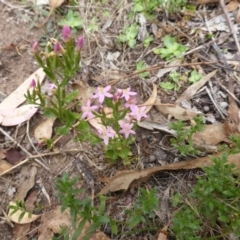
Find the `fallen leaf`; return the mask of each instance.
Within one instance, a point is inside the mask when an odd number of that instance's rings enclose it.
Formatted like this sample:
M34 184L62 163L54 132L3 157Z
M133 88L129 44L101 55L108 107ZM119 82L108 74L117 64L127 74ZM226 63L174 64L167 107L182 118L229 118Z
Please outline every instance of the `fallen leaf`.
M153 90L151 96L149 98L143 105L147 107L146 108L145 113L148 113L150 111L154 104L157 98L157 87L154 83L153 85Z
M0 160L7 158L6 157L6 151L8 150L0 150Z
M63 213L61 210L61 206L57 206L53 211L46 212L42 215L41 220L41 225L39 229L39 235L38 240L51 240L55 233L56 234L60 233L61 229L61 226L64 226L72 230L69 234L73 234L73 230L71 226L71 219L70 215L69 210L65 210ZM110 240L105 234L101 232L97 232L90 237L89 240ZM78 240L83 240L86 233L90 227L90 223L86 221L86 223L81 234L78 238Z
M26 101L25 95L27 92L28 89L31 93L31 89L30 86L33 79L34 79L40 83L42 82L45 76L45 74L42 68L40 68L37 70L31 75L14 91L6 98L0 103L0 110L3 110L14 109Z
M44 140L48 140L51 139L52 133L52 128L55 121L55 118L49 118L37 126L35 130L34 131L34 136L37 142L40 143Z
M226 8L227 12L231 12L235 11L238 7L239 6L239 2L234 0L235 1L230 1L229 4L226 5Z
M17 240L19 239L24 240L28 240L27 233L30 231L31 227L31 223L23 224L14 223L13 232L14 235L13 236L12 240Z
M13 233L14 233L13 240L21 239L26 240L28 239L27 234L30 231L31 227L31 223L24 224L20 224L16 223L14 224ZM25 200L26 209L29 211L30 211L34 210L35 206L35 203L37 199L37 190L33 191L28 195L26 202Z
M89 85L86 81L82 81L78 83L73 83L72 86L73 90L78 90L78 94L77 99L82 103L80 104L85 105L87 101L88 100L92 98L94 90L93 88L89 86Z
M225 128L224 124L220 123L220 124L207 125L206 124L203 132L198 132L194 134L193 134L192 138L194 146L199 149L203 149L210 150L211 145L212 146L215 146L221 142L229 143L233 143L232 142L228 137L226 134Z
M24 105L18 108L12 109L10 109L0 110L0 120L1 120L0 124L4 126L13 126L18 125L30 119L37 111L38 110L37 105L29 104L28 105ZM1 118L2 116L2 120Z
M24 214L24 215L20 222L19 220L19 216L24 212L20 210L16 211L14 214L10 214L14 211L14 209L10 209L8 213L8 216L11 221L15 223L21 224L25 224L30 223L36 220L40 217L41 217L41 215L37 215L33 214L30 216L28 213ZM10 201L9 206L11 205L12 206L16 206L16 203L15 202L11 202Z
M30 189L34 186L35 182L35 178L37 171L37 167L35 166L23 166L21 170L21 175L20 177L18 190L15 196L15 200L21 201L25 199L26 196Z
M199 168L204 167L211 166L213 163L209 157L203 157L201 158L193 159L185 161L178 162L162 166L159 166L147 169L141 170L128 170L118 171L115 176L108 178L99 178L99 181L109 183L99 192L102 194L106 194L110 192L113 192L122 190L126 190L130 187L138 186L143 182L147 181L150 177L159 172L164 171L182 170L182 169L186 170ZM228 156L228 164L234 164L238 167L240 167L240 163L239 159L240 157L240 153L234 154ZM216 154L212 156L215 157L219 156L221 154Z
M189 86L181 95L176 101L176 104L180 104L182 100L190 100L202 86L203 86L216 74L217 70L215 70L205 76L199 81Z
M189 110L183 108L177 105L173 104L162 104L160 100L158 99L157 98L154 104L155 104L155 108L160 112L166 115L168 114L176 119L180 119L184 121L189 120L190 120L194 117L200 115L198 114L203 114L200 112L196 112Z
M18 164L20 162L26 158L16 149L14 148L7 150L6 155L6 161L11 164L14 165Z
M157 240L167 240L167 231L170 224L169 222L168 224L161 229Z
M3 160L0 160L0 174L12 168L13 166L14 165L10 164L7 162Z
M49 2L50 6L50 10L48 15L46 19L45 20L42 25L45 25L47 21L48 21L50 17L53 13L57 7L61 6L62 4L65 0L50 0Z

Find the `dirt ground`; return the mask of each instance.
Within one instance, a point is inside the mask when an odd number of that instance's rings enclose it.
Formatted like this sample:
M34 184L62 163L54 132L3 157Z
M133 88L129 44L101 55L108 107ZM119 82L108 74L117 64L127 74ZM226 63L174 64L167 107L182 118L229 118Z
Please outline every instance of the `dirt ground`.
M121 164L114 165L106 162L102 145L91 146L90 144L73 141L73 133L69 134L58 142L51 154L45 147L38 146L33 134L35 127L45 119L42 113L38 111L29 122L17 127L2 127L6 132L33 155L39 155L38 159L32 159L10 173L0 177L0 239L6 240L17 239L38 239L40 230L43 223L39 219L25 228L20 230L18 225L11 222L7 216L9 203L18 198L29 199L40 204L43 208L38 214L54 210L59 203L54 185L55 178L60 176L64 173L69 173L72 177L77 176L81 178L76 185L87 190L83 196L91 196L92 192L89 179L93 178L95 194L99 192L106 185L98 179L114 176L117 171L125 169L147 169L193 158L193 156L181 156L170 145L168 133L157 129L151 130L138 127L136 141L133 151L138 160L126 167ZM139 101L144 102L151 96L153 82L158 83L165 80L167 76L157 77L158 70L152 71L150 79L142 79L137 75L127 79L117 82L134 71L138 59L144 59L148 66L158 65L160 61L158 57L150 51L145 51L141 43L133 50L114 44L114 38L123 27L125 19L117 10L119 6L114 2L106 6L109 11L111 5L115 17L112 22L113 26L94 34L87 34L82 31L78 34L84 34L86 40L82 56L82 71L75 77L74 82L87 81L92 88L98 86L117 81L116 87L125 88L129 86L140 94ZM34 12L28 8L12 7L19 6L20 2L10 1L6 4L0 1L0 102L15 90L28 77L39 68L32 52L31 42L51 36L51 33L46 33L46 29L35 27L29 29L31 22L22 20L25 15L34 18ZM155 213L159 218L160 229L171 221L173 213L170 198L177 192L188 193L196 181L196 176L202 173L199 169L186 171L182 170L160 172L146 182L141 183L141 187L149 188L156 187L159 200L159 210ZM184 22L181 15L171 16L167 19L163 12L159 11L158 19L155 23L158 28L158 37L154 40L152 48L158 47L161 35L167 33L177 34L183 43L189 41L192 49L202 44L202 38L194 39L190 33L191 27ZM109 214L121 219L124 209L132 205L139 193L139 185L124 191L109 194L109 203L106 210ZM189 101L191 107L203 112L208 117L207 124L223 121L221 115L205 91L201 91ZM214 88L216 93L222 92L217 99L223 105L228 102L227 95L220 86L227 86L228 81L222 66L209 64L192 67L206 74L217 69L219 70L207 87ZM181 90L168 92L158 88L156 92L162 103L173 104L182 93L189 87L189 83L185 81L182 85ZM214 56L206 48L188 55L185 60L189 63L213 61ZM132 239L153 240L158 238L158 232L147 232L147 234L128 237L111 238L111 231L107 227L100 230L112 239ZM26 154L15 143L0 133L0 149L16 148L25 160ZM160 112L155 108L151 110L149 119L160 124L166 124L170 121L167 115ZM99 25L104 28L106 20L99 11L95 12L93 8L92 13L99 17ZM238 83L234 83L234 93L236 97L240 98L240 88ZM208 8L217 12L220 11L219 6L213 4ZM53 23L53 28L60 33L61 28ZM44 19L43 15L36 22L40 24ZM183 66L180 70L183 74L187 68ZM79 161L83 164L82 169L78 168ZM83 176L89 173L88 180ZM54 30L53 37L57 37ZM202 156L208 154L204 151ZM186 24L186 29L181 25Z

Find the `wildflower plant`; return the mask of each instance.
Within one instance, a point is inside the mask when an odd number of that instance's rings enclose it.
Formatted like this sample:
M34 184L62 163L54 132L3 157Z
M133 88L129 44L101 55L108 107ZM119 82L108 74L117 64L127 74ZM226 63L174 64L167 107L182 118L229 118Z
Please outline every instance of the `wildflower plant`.
M111 86L104 87L99 87L92 98L98 100L99 105L91 105L91 100L87 100L87 104L82 106L82 112L83 112L78 128L78 134L77 138L80 140L90 140L94 142L104 141L106 157L115 163L118 159L122 159L124 164L129 164L132 158L131 145L135 140L134 136L136 127L136 121L141 121L142 118L147 116L145 112L146 106L139 107L134 103L133 97L138 94L129 88L125 89L117 89L115 94L110 93ZM101 120L101 127L97 131L97 136L94 132L90 132L90 128L86 121L91 121L94 117ZM109 111L106 112L106 107Z
M48 92L44 93L39 82L33 80L30 85L30 89L25 96L29 103L36 104L41 108L47 117L57 118L61 121L62 126L57 128L55 139L59 135L63 135L67 134L73 129L77 140L84 141L88 141L93 144L103 142L105 146L106 157L115 163L118 159L122 159L124 164L129 164L131 159L132 154L130 149L131 145L135 140L134 135L135 135L136 121L140 121L143 117L147 117L145 110L146 106L138 107L134 98L138 94L129 88L125 89L117 89L115 93L111 93L111 86L102 87L98 87L95 94L85 103L81 106L82 113L78 113L73 111L70 105L76 97L78 93L77 91L66 91L69 82L80 68L80 63L81 51L83 47L84 41L83 37L79 37L77 41L74 40L71 30L69 26L64 26L62 33L62 44L58 41L54 39L48 44L47 51L43 53L38 51L38 46L35 42L32 47L35 56L39 64L43 69L46 74L51 81L48 86ZM89 127L89 121L95 119L99 124L96 132ZM52 147L53 140L47 140L48 146ZM104 112L107 107L109 113ZM97 101L96 106L92 103Z
M44 112L46 116L55 118L59 118L63 125L63 127L58 129L63 133L68 133L71 127L75 122L75 116L73 112L69 108L69 104L75 99L77 95L77 90L69 93L66 92L66 87L69 82L80 68L79 63L80 65L81 50L83 46L83 37L79 37L76 43L69 26L64 26L63 28L62 35L63 45L55 39L51 39L51 43L48 43L46 52L41 52L38 50L38 46L37 42L33 43L32 47L33 51L38 63L43 69L50 81L47 94L44 93L39 82L34 79L31 84L32 92L28 91L25 96L28 102L34 104L39 105Z

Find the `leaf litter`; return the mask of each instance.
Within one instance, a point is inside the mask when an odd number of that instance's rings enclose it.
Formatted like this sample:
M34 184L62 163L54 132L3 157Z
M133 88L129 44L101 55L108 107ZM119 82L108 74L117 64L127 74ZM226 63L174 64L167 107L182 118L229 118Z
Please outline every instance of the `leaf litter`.
M215 77L220 79L220 70L213 70L211 66L202 67L207 74L197 83L190 85L184 85L185 90L181 94L173 92L166 94L162 93L157 84L167 78L167 74L174 70L187 70L183 59L168 63L169 68L163 68L155 72L151 72L151 79L155 83L151 91L151 85L147 86L147 82L136 75L127 78L128 74L135 71L134 63L139 59L146 59L148 66L158 63L152 54L148 59L148 53L138 54L143 49L131 50L118 47L118 51L112 50L108 41L101 41L101 35L96 44L96 37L92 32L88 37L88 46L83 56L96 56L83 61L90 63L83 66L83 70L90 76L90 80L95 80L99 84L105 84L112 80L121 87L131 86L141 93L143 99L148 99L140 105L146 105L150 116L145 122L138 123L138 126L146 129L148 142L152 139L159 141L161 139L159 135L169 134L176 137L175 132L170 129L168 124L152 121L157 113L152 110L160 111L169 123L170 119L175 120L192 121L193 117L206 112L196 101L195 95L203 94L203 87L211 81L218 87L218 83L213 81ZM90 162L95 163L101 171L91 168L95 175L104 177L98 177L99 181L106 182L105 188L102 184L99 192L104 194L131 189L138 186L147 181L156 174L168 171L187 170L197 169L212 164L211 160L207 157L199 157L185 161L173 162L165 162L165 166L159 166L155 163L149 167L144 161L148 156L139 151L140 160L138 164L134 164L132 170L123 170L117 166L109 167L108 163L102 161L101 149L97 147L95 151L91 147L84 145L84 150L90 152L88 156ZM239 134L239 109L235 101L229 95L229 101L228 116L226 121L216 116L217 124L205 126L205 131L193 134L194 145L206 152L211 152L216 154L218 145L224 142L231 146L229 134ZM10 98L8 96L0 105L1 126L14 126L29 120L34 122L36 111L26 105L20 106L20 111L15 109L25 101L24 94L29 87L27 80L24 86ZM46 211L41 215L35 215L41 218L42 223L39 233L38 239L50 239L54 233L59 233L61 224L70 226L69 213L61 213L59 205L52 211ZM35 179L38 172L36 166L30 165L26 168L23 164L17 193L15 197L27 200L31 198L29 194L36 184ZM50 139L53 131L54 118L34 125L30 134L36 138L32 141L39 144L42 139ZM79 102L83 103L91 96L95 89L89 81L74 83L72 87L79 90ZM99 19L105 33L113 29L115 36L122 27L121 16L115 20L111 16L109 23L102 15ZM211 31L229 31L224 17L212 14L209 22ZM156 33L161 30L163 36L169 31L174 35L184 36L167 22L166 26L160 23L155 27ZM169 196L169 186L167 186L161 198L161 207L163 211L168 211L167 200ZM167 240L168 223L165 227L159 226L158 240ZM228 162L239 166L239 154L233 154L228 156ZM0 163L0 171L4 171L12 166L5 161L6 156L3 152L1 159L4 163ZM89 14L89 5L81 0L81 14ZM49 17L55 9L61 5L64 1L51 1L51 10ZM145 35L148 27L143 21L140 31L141 36ZM196 111L192 108L187 108L181 104L183 100L187 100L190 105L196 106ZM236 10L236 4L232 0L227 7L230 12ZM71 163L64 163L61 170L70 172ZM33 221L27 216L22 220L27 224ZM13 216L13 222L18 222L19 213ZM208 29L200 26L200 36ZM230 84L228 88L232 95L236 94ZM100 128L101 123L92 123L93 127ZM210 104L205 92L202 99ZM187 30L190 38L186 40L191 43L192 33ZM99 231L99 235L103 234L102 239L110 239L103 233ZM45 183L50 181L45 172L44 179ZM207 0L199 0L199 4L205 4ZM35 194L31 205L34 206L36 199ZM25 233L19 233L19 237L29 231L29 225ZM217 111L212 107L213 114L217 116ZM40 74L39 79L43 80L45 76ZM30 81L36 73L27 78ZM161 147L154 143L155 148ZM43 152L38 147L37 151ZM91 68L95 63L95 69ZM39 74L43 70L37 70ZM218 99L221 103L224 99ZM20 157L14 157L18 161ZM191 24L196 23L189 20ZM21 107L26 110L21 111ZM92 239L101 239L97 237ZM51 189L52 185L47 190Z

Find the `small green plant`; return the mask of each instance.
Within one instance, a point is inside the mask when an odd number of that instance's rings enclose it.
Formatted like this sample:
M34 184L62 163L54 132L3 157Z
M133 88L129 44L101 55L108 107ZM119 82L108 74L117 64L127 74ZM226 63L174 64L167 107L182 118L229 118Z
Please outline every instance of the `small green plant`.
M137 64L136 69L137 71L141 71L146 69L147 66L146 65L144 61L139 61ZM140 73L140 76L143 78L145 78L149 76L149 72L142 72L144 73Z
M159 0L159 4L166 10L170 12L179 11L184 7L186 7L187 3L187 0Z
M139 27L137 23L134 23L129 26L125 28L123 34L120 34L117 39L119 41L125 43L127 43L130 48L134 48L136 44L136 38L138 33L138 29Z
M160 55L160 57L164 59L169 60L175 57L180 57L187 51L188 47L180 44L176 41L176 37L172 37L168 35L165 35L163 39L164 48L157 48L153 50L154 53L158 55Z
M200 74L195 70L193 70L190 75L189 79L187 80L191 83L195 83L199 81L199 80L204 76Z
M159 86L166 90L173 90L178 91L180 89L181 85L180 81L182 80L182 76L178 73L175 71L174 71L169 74L169 80L171 81L163 82L162 82L158 85L161 85Z
M180 206L172 221L172 230L175 234L178 240L185 240L187 235L190 240L211 239L222 239L231 233L235 233L237 237L240 237L240 203L240 175L236 171L236 167L231 164L227 164L227 154L225 154L217 158L212 158L213 164L212 166L203 168L204 174L203 176L198 177L198 181L187 198L184 199L178 192L173 198L173 206ZM211 231L211 237L209 234Z
M68 11L66 17L59 21L58 25L63 26L67 25L73 29L73 31L76 31L76 29L82 28L83 22L84 21L80 18L79 13L75 12L71 9L68 9Z
M97 17L95 15L90 21L88 24L86 31L89 32L97 32L99 29L98 23L99 21Z
M132 209L126 210L125 211L129 216L129 218L127 222L127 226L131 229L135 227L141 223L147 223L148 226L151 226L150 219L155 217L155 213L154 211L158 209L158 199L156 196L156 189L154 188L148 191L146 189L140 188L140 194L137 199L135 204L134 204Z
M92 199L88 198L81 200L79 199L79 195L85 191L83 189L79 189L74 186L78 180L78 178L70 179L69 174L64 174L62 178L58 178L56 181L57 196L60 200L62 204L61 210L64 211L69 208L71 217L71 224L74 231L71 237L72 240L77 240L87 222L91 224L90 228L87 231L84 237L84 240L88 240L91 234L100 228L100 226L104 224L109 223L111 228L111 231L116 234L118 230L117 227L116 222L108 216L105 212L106 201L106 197L102 196L103 195L98 195L99 201L99 206L92 206ZM69 239L69 233L64 232L65 239Z
M145 38L143 43L144 45L144 47L148 47L150 44L154 39L151 35L147 34L146 38Z
M157 15L156 12L158 5L159 7L160 1L158 0L133 0L134 5L133 6L132 11L138 13L144 13L145 17L150 20L154 19Z
M195 155L200 153L200 151L195 148L192 139L192 135L197 132L205 130L204 129L203 117L201 116L197 117L194 117L193 120L195 121L195 125L192 125L188 128L186 128L186 124L185 124L180 120L174 123L174 122L170 124L170 128L176 131L177 132L177 136L176 138L172 138L171 141L172 145L182 154L180 155Z

